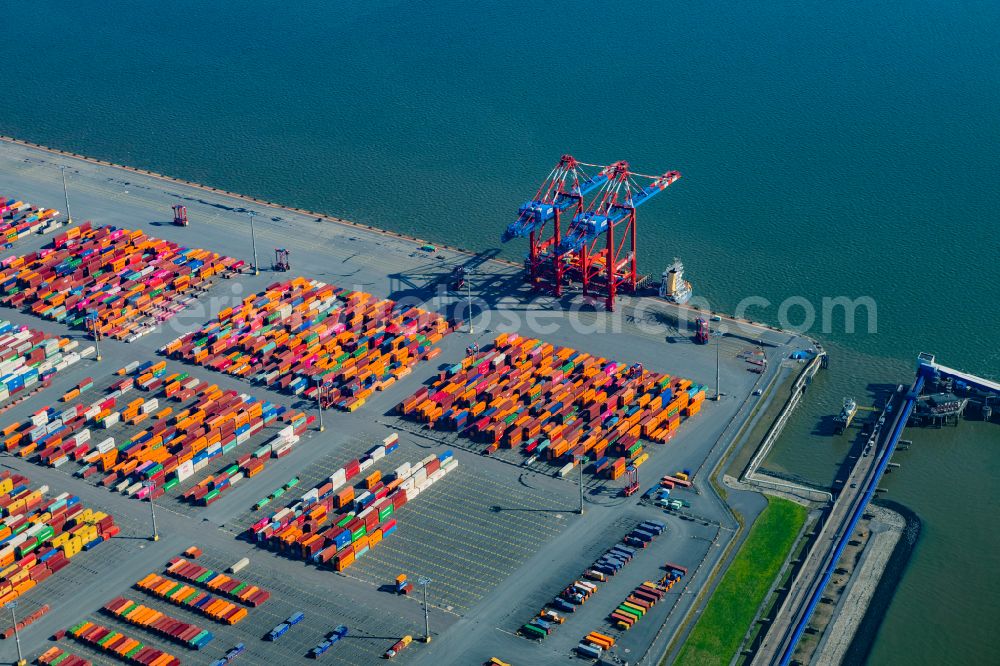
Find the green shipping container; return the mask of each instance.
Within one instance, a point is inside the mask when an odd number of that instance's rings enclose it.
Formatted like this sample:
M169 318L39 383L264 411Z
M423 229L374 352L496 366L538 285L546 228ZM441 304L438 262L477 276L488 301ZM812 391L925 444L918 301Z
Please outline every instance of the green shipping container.
M344 517L336 523L337 527L341 527L342 528L354 518L354 513L350 513Z
M356 542L359 539L366 534L366 528L363 524L352 533L352 543Z

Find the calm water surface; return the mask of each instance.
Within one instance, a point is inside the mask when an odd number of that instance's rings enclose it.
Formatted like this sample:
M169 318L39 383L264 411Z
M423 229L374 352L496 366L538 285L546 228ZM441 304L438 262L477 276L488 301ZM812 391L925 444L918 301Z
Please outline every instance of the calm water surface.
M0 97L0 132L473 249L493 248L516 207L564 151L595 163L627 158L641 172L683 171L683 180L640 212L641 266L657 274L674 255L683 257L698 294L729 311L745 296L761 295L775 304L755 315L774 322L781 300L801 295L818 307L822 296L870 296L878 303L877 334L845 334L841 321L828 332L814 331L834 352L832 369L820 377L768 465L824 484L831 480L848 442L823 434L823 418L837 411L844 394L867 400L869 384L906 382L918 350L932 351L949 364L1000 377L1000 243L997 232L1000 161L1000 5L994 2L766 3L476 3L188 1L153 3L38 0L0 3L9 38L0 65L7 93ZM882 484L926 521L923 537L874 646L871 663L995 663L1000 615L1000 537L995 472L1000 466L1000 426L966 423L957 429L909 432L916 445ZM517 260L524 247L507 245L502 252Z

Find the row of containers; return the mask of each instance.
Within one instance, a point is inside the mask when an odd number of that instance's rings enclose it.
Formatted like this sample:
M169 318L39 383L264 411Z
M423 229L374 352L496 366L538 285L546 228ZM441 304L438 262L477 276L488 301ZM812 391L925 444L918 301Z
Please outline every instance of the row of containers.
M23 308L40 317L97 332L101 335L131 341L155 329L159 323L172 317L189 305L197 293L208 288L214 276L229 276L243 269L243 262L205 250L185 247L135 231L108 226L92 228L89 222L55 236L52 243L41 250L27 255L10 257L0 262L0 302L10 307Z
M51 646L38 657L35 661L41 666L93 666L91 661L57 646Z
M628 564L636 554L636 546L630 545L637 542L643 548L665 531L666 525L657 521L643 521L624 536L621 542L612 547L598 558L582 575L580 580L575 581L563 589L538 615L521 627L520 632L525 637L535 639L544 639L554 630L555 626L565 621L563 614L575 612L578 607L586 603L599 589L598 583L606 582Z
M32 488L28 477L6 471L0 472L0 599L2 605L19 597L68 565L70 561L83 551L89 551L118 534L119 529L111 515L84 507L77 497L65 492L53 498L47 496L48 486Z
M452 329L442 316L358 291L347 291L332 285L299 277L272 285L263 292L247 297L239 307L223 309L215 321L164 346L161 353L315 400L350 412L364 405L374 392L383 390L411 372L420 360L433 358L440 350L433 346Z
M234 484L259 473L267 456L281 457L289 452L316 417L214 385L183 373L168 373L165 361L149 362L124 370L99 398L80 400L84 393L77 393L68 406L43 408L24 421L12 423L1 431L5 450L55 468L71 461L80 466L75 475L99 478L102 485L141 499L158 497L192 478L212 462L270 431L274 435L263 445L237 459L239 472L228 467L199 488L192 500L208 504ZM74 391L93 388L93 382L88 377ZM107 431L125 431L119 441ZM130 399L133 391L144 395Z
M43 234L52 232L64 224L57 210L37 207L21 200L6 196L0 194L0 244L9 247L15 242L33 233Z
M160 611L124 597L117 597L104 605L103 609L106 613L123 621L140 627L148 631L178 643L190 649L199 650L208 645L214 638L213 633L194 624L182 621Z
M646 459L640 439L663 443L672 438L683 419L697 414L705 397L704 388L684 379L645 370L640 364L630 366L515 334L501 334L487 350L470 354L463 361L442 372L436 380L399 404L397 411L442 430L454 430L475 441L487 443L486 453L493 453L499 448L521 447L525 456L544 458L561 467L559 473L563 476L585 460L594 461L591 470L616 479L624 474L627 463L640 464Z
M6 320L0 320L0 403L25 391L29 392L48 381L54 374L65 369L94 354L94 347L81 348L78 341L51 336L36 330L14 324Z
M160 649L147 645L143 641L95 622L83 621L71 627L67 632L70 637L96 650L107 654L127 663L138 664L145 666L178 666L182 663L178 658Z
M330 475L326 481L304 494L298 501L255 522L249 530L256 542L294 557L343 571L397 529L395 513L458 466L450 450L437 455L430 454L416 463L403 463L388 475L375 468L376 463L398 447L395 433L360 459L353 460ZM353 479L363 479L362 483L355 485L348 483Z

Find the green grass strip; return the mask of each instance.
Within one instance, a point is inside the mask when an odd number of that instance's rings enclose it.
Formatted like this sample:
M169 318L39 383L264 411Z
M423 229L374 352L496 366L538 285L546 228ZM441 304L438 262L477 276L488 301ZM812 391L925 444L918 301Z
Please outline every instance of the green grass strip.
M799 504L779 498L768 497L768 506L753 525L747 539L729 567L683 647L676 662L678 666L690 666L727 665L737 650L760 605L777 575L807 517L808 510Z

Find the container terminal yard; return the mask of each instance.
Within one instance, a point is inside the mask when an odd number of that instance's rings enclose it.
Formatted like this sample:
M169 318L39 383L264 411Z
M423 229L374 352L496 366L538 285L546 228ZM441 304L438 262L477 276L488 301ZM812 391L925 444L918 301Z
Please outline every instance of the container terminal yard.
M721 499L708 479L755 413L777 378L804 366L792 357L817 349L811 339L721 317L731 333L707 336L703 313L628 293L640 281L620 241L629 242L637 213L607 201L606 181L642 180L635 192L660 193L680 176L639 177L621 163L572 175L563 195L593 188L602 204L564 198L566 217L583 215L590 227L563 223L565 237L541 241L540 221L560 216L528 202L513 226L497 228L506 240L529 239L529 259L521 266L150 175L6 142L0 143L0 193L48 211L71 203L74 223L38 234L10 233L5 256L29 257L4 263L3 319L74 347L81 358L0 403L5 449L0 470L113 518L114 530L49 578L16 595L18 620L35 615L18 633L25 659L58 649L103 665L147 655L146 663L214 663L242 643L238 662L252 664L317 657L333 663L372 663L391 650L404 663L549 663L588 655L579 645L602 645L618 661L655 664L686 632L744 535L731 510L750 525L766 504L759 493L729 488ZM871 455L859 463L822 529L833 537L815 547L756 658L762 663L788 660L844 541L874 491L921 387L896 393ZM136 274L171 275L162 287L121 300L92 297L84 315L67 316L67 301L32 277L56 261L60 271L94 271L44 247L147 243L147 253L121 257ZM667 475L679 509L667 511L645 497ZM71 292L72 304L94 293L117 295L104 272L88 273L104 290ZM585 280L598 307L565 312ZM513 405L479 400L497 385L517 393ZM542 394L560 417L538 437ZM606 222L618 238L602 257L595 230ZM184 445L187 459L154 453L169 438ZM306 364L294 351L319 339L327 340ZM577 277L573 286L554 294L561 270ZM146 233L111 238L101 226ZM552 600L578 596L568 613ZM71 202L65 199L60 166L66 166ZM267 599L252 605L247 590ZM254 353L274 361L255 365ZM571 381L578 393L559 393Z

